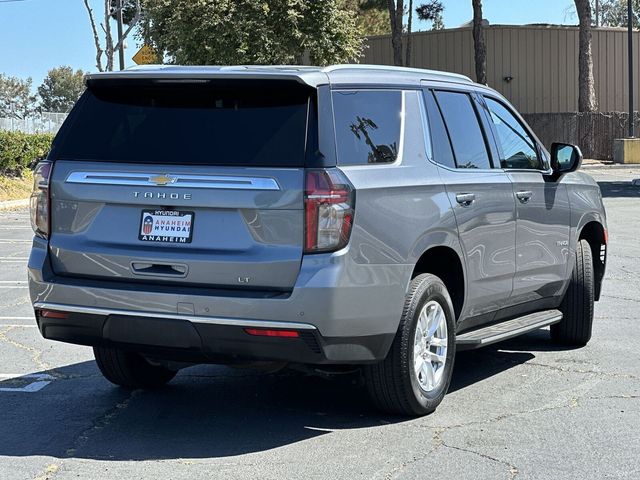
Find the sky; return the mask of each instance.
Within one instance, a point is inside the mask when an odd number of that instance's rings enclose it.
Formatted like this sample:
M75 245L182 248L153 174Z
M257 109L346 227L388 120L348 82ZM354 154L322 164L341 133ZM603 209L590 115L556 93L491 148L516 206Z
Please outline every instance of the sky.
M0 0L0 73L23 78L32 77L36 89L51 68L66 65L88 71L96 71L94 42L83 0ZM567 13L567 7L572 4L573 0L484 0L484 16L491 24L562 23L576 24L576 19ZM442 0L445 6L444 17L445 28L458 27L472 19L471 0ZM139 46L134 38L130 37L128 47L125 51L126 66L134 65L131 59ZM98 18L104 4L99 0L89 0ZM413 0L418 5L420 0ZM418 23L417 30L422 26Z

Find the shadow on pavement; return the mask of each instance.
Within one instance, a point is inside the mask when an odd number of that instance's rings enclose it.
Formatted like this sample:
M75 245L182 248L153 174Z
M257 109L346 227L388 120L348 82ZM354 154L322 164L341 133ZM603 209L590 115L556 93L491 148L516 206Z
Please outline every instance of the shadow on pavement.
M635 185L630 181L613 181L611 182L598 182L603 196L604 197L634 198L640 198L640 185ZM640 177L640 172L638 176Z
M323 435L337 429L358 429L403 422L411 419L380 414L367 400L366 393L353 376L330 380L292 372L271 375L210 365L199 366L184 370L165 388L153 391L128 391L113 386L101 377L94 362L82 362L46 372L59 378L37 393L0 392L0 456L45 456L111 460L140 460L225 457L269 450ZM548 331L543 339L536 333L482 350L458 353L450 392L460 390L532 359L535 355L526 350L549 348Z
M456 359L456 363L453 377L449 392L453 392L485 379L536 358L535 352L547 352L572 350L577 347L559 345L551 342L548 329L540 329L521 336L476 350L458 352Z

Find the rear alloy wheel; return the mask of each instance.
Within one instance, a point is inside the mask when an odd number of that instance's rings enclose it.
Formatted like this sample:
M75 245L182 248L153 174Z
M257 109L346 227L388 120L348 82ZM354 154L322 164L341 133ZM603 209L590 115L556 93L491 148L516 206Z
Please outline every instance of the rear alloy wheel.
M563 314L563 320L551 326L551 337L554 342L567 345L582 346L586 345L591 338L594 309L594 270L592 252L589 243L584 239L579 241L576 249L574 263L569 285L560 308Z
M405 305L396 338L385 360L365 368L365 379L370 396L377 407L390 413L406 415L423 415L433 412L442 401L451 381L455 354L455 326L453 306L445 285L438 277L430 274L423 274L414 279L405 300Z
M153 365L138 353L125 351L113 348L99 347L94 347L94 353L97 364L104 377L112 383L126 388L135 389L149 389L161 387L174 378L177 372L159 365Z

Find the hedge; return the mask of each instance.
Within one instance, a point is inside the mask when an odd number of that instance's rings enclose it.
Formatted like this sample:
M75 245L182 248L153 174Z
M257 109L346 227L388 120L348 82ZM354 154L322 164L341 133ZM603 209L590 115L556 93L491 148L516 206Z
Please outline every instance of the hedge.
M0 131L0 175L18 176L22 175L23 171L33 166L35 161L45 158L50 149L53 138L53 134L29 134L18 132Z

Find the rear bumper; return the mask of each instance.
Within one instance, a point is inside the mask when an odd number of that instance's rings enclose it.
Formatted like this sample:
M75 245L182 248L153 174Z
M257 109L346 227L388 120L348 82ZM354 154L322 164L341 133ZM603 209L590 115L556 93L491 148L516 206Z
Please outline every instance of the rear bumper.
M68 319L39 318L39 327L45 338L87 345L115 345L162 355L194 356L201 361L217 362L230 358L254 358L302 363L349 364L371 363L385 358L398 328L406 289L413 267L405 265L371 265L354 263L347 249L337 253L304 257L296 285L289 294L273 295L215 291L198 288L164 286L100 281L88 279L58 277L51 270L46 241L35 237L29 261L29 287L33 307L70 312ZM305 333L296 339L253 337L244 332L246 327L295 329ZM110 325L121 324L123 317L132 329L117 329L118 334L114 338ZM168 336L162 332L175 332Z
M265 360L312 364L337 363L332 352L352 351L352 355L343 355L342 362L349 363L371 361L385 356L395 336L389 334L350 338L346 337L324 338L312 325L296 323L245 321L230 319L146 314L142 316L133 312L99 309L57 304L35 303L35 314L41 334L48 339L89 346L109 346L138 352L154 357L177 361L204 363L226 363L250 360ZM256 327L262 329L286 329L297 333L296 337L268 337L251 335L244 329ZM52 318L41 315L43 310L66 313L66 318Z

